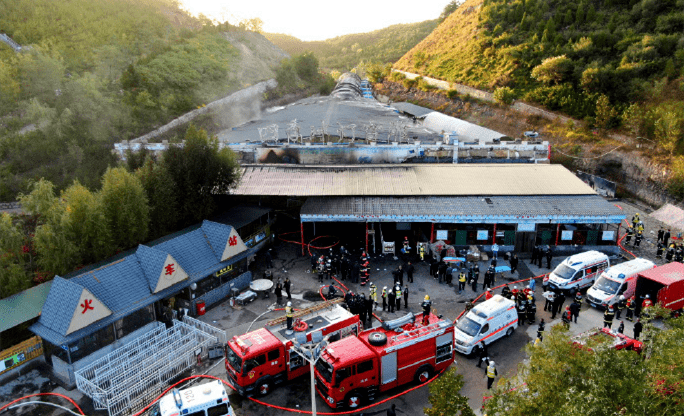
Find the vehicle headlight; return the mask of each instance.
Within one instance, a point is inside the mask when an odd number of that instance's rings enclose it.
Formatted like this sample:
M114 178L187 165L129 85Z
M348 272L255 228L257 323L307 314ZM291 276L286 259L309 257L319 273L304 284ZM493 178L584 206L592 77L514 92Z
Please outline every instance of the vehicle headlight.
M327 400L330 404L333 404L334 403L334 399L332 397L328 397Z

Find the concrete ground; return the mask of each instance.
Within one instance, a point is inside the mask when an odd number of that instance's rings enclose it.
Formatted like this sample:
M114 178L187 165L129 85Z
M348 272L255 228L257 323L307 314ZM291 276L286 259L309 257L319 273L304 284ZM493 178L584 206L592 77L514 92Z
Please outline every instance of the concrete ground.
M427 264L417 262L414 283L409 285L410 291L408 312L421 313L420 303L426 293L433 299L433 311L453 321L464 309L465 303L478 295L469 288L460 296L455 287L439 283L429 276ZM226 331L229 337L263 326L266 321L282 315L279 311L267 312L275 306L276 296L271 293L268 299L261 297L242 308L232 308L227 301L209 309L201 319ZM292 281L293 305L298 308L306 307L321 299L316 295L320 287L317 276L306 272L310 263L308 257L300 257L297 246L280 242L275 246L274 278L289 276ZM527 357L523 348L534 340L537 325L519 327L511 337L498 340L489 347L491 358L496 361L499 373L503 377L510 378L516 375L518 365ZM0 406L23 395L41 391L55 391L66 393L78 401L88 415L103 415L107 413L93 412L91 402L76 389L68 392L47 381L45 372L36 370L23 377L0 383ZM457 353L455 367L466 381L461 393L468 397L471 407L479 415L484 395L488 396L484 371L475 367L477 359L463 356ZM274 390L264 401L268 403L300 410L311 410L309 378L305 377ZM649 217L647 208L621 201L615 203L623 209L628 220L638 211L646 227L645 238L640 248L625 247L639 256L663 264L663 260L655 259L656 230L665 225ZM388 408L392 402L407 415L423 415L423 408L429 406L428 397L429 389L423 387L367 411L372 412ZM392 283L391 272L402 262L389 256L373 255L371 259L371 279L379 288ZM231 400L237 415L283 415L289 412L260 405L232 393ZM588 307L585 301L578 322L571 326L571 333L580 333L593 327L602 326L602 312ZM550 271L529 264L529 259L521 259L518 273L506 278L512 280L540 276ZM204 363L195 373L206 373L222 378L226 376L223 359ZM544 312L541 300L541 277L537 281L538 319L544 318L548 329L560 320L551 321L549 312ZM42 407L37 409L24 408L23 412L11 411L7 414L65 415L63 411ZM402 304L401 313L375 312L382 320L400 317L406 312ZM368 293L367 287L343 282L350 290ZM329 412L327 405L316 397L318 412ZM260 277L264 270L262 262L257 258L255 277ZM379 395L378 402L399 392L402 388ZM632 324L625 320L625 333L632 336ZM551 264L554 268L564 258L555 258ZM484 273L485 265L483 261L480 268ZM625 254L625 259L632 259L630 255ZM507 263L501 260L499 265Z
M469 287L462 294L458 294L457 285L440 284L430 276L427 263L417 262L413 285L409 283L410 292L408 312L421 313L420 302L427 293L433 301L433 311L454 321L465 308L465 303L482 293L480 284L476 293ZM282 311L268 312L255 321L261 314L277 306L275 295L271 293L268 299L261 297L236 311L226 302L208 311L202 320L225 330L229 337L263 326L266 321L282 315ZM293 284L293 305L297 308L309 307L316 298L308 295L318 292L320 285L316 274L307 273L310 263L308 257L297 257L295 245L276 245L277 255L274 259L274 279L289 277ZM510 338L504 338L493 343L489 349L491 357L497 364L499 375L508 378L515 376L518 366L526 357L524 347L535 339L537 326L524 325L518 328ZM470 405L479 415L484 395L488 395L484 370L476 367L476 358L465 357L457 353L454 365L466 381L461 393L469 398ZM284 386L279 387L262 401L272 404L302 410L311 410L308 376ZM428 388L421 388L367 411L371 412L387 408L393 403L406 414L413 415L423 414L423 408L428 406ZM374 255L371 259L371 279L381 291L382 287L392 283L391 271L403 262L390 256ZM233 394L231 399L237 415L283 415L289 412L260 405ZM571 333L579 333L602 325L603 312L588 307L585 301L578 322L571 326ZM513 275L507 272L506 282L546 274L551 270L531 265L528 259L521 259L518 272ZM544 318L548 328L560 322L559 318L552 320L549 312L544 312L541 294L541 278L537 278L538 319ZM406 311L402 301L402 311L391 314L380 310L375 313L381 320L392 319L405 315ZM368 294L368 287L342 281L352 291ZM221 361L208 373L220 377L225 377L225 369ZM327 412L331 410L320 398L316 397L318 412ZM378 402L403 390L401 388L379 395ZM257 258L256 278L262 274L263 267ZM625 334L632 335L631 323L625 320ZM555 257L552 262L552 269L564 259ZM481 270L485 270L485 262L480 262ZM500 259L499 265L508 263ZM497 285L505 282L499 279ZM374 319L374 326L380 324Z

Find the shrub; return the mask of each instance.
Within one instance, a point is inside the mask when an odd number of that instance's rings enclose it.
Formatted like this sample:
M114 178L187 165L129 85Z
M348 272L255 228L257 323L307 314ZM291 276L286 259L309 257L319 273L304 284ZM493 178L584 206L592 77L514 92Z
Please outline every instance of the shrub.
M389 77L391 81L398 82L400 82L406 79L406 77L403 73L399 72L392 72Z
M446 91L446 96L450 99L454 99L458 97L458 91L457 91L453 89L450 89Z
M510 105L513 101L515 97L515 92L509 87L499 87L494 91L493 95L496 102L501 104Z

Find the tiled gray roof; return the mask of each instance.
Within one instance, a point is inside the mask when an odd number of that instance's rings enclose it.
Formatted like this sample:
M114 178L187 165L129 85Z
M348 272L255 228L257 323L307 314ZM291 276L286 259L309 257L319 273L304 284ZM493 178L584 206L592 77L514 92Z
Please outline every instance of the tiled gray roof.
M83 289L78 283L55 276L47 298L43 306L42 313L38 322L48 327L53 328L57 333L65 334L71 322L74 311L75 311Z
M206 221L202 227L150 248L140 245L135 253L96 269L85 272L69 280L58 277L54 280L38 322L29 329L55 345L68 343L94 332L158 300L169 296L217 271L254 253L252 248L224 262L218 261L233 227ZM83 288L90 290L94 296L112 311L111 315L68 335L66 333ZM171 255L189 275L189 279L180 282L155 294L152 293L167 254ZM218 254L213 251L209 243L209 238L222 245ZM210 236L205 235L205 230Z
M148 247L140 244L135 254L148 283L149 291L154 291L161 276L161 272L168 254L157 249Z
M397 219L404 221L414 221L456 220L463 217L478 218L509 218L518 217L521 223L527 219L557 217L624 217L624 212L598 195L561 195L557 196L510 196L414 197L309 197L301 210L302 219L309 220L322 219L326 217L353 218L364 217L368 218Z

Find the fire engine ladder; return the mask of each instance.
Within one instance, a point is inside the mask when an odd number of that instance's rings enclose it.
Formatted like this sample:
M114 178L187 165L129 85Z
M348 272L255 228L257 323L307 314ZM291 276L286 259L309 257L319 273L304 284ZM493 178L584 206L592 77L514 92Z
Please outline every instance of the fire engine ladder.
M409 331L405 331L392 337L392 342L397 342L404 341L422 336L432 332L441 328L444 325L440 322L436 322L426 326L421 326L415 329Z
M305 309L300 310L293 313L293 319L304 316L317 311L329 308L331 308L336 304L343 302L345 300L342 298L338 298L326 301ZM281 324L286 322L286 316L282 316L272 320L267 323L267 326L273 326Z

